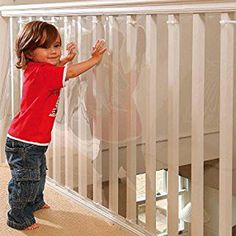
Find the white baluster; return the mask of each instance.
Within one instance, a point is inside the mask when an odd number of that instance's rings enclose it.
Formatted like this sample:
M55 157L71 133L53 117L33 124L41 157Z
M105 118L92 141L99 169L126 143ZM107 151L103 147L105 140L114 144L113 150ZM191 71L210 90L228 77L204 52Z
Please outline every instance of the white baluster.
M231 24L223 24L221 27L221 44L220 87L220 178L219 191L220 189L219 198L219 236L230 236L232 233L232 179L233 137L233 87L234 87L233 83L234 79L233 75L234 65L234 26ZM221 20L226 21L230 20L231 16L227 13L223 13L221 16Z
M137 31L136 16L127 16L127 60L128 66L130 71L127 76L127 83L129 87L128 94L128 106L127 129L127 136L128 140L127 147L127 219L128 219L134 222L136 221L136 165L137 151L136 140L134 140L136 136L136 108L133 99L137 98L136 97L136 93L135 89L133 90L136 85L137 81L136 74L136 53L137 35Z
M156 233L156 117L157 112L156 109L156 98L157 64L157 33L156 16L148 15L146 17L146 74L145 78L146 82L146 122L145 155L146 177L146 229L150 232L154 234Z
M119 57L118 44L119 46L118 29L118 24L116 18L112 16L109 16L109 49L111 53L112 63L111 68L110 89L111 109L111 113L109 117L110 122L109 129L110 142L109 149L109 208L114 211L118 213L118 112L116 104L118 100L118 86L119 78L118 73Z
M177 15L169 15L168 18L168 235L173 236L178 235L178 176L179 154L179 83L180 75L179 74L180 52L179 27Z
M192 42L193 46L192 65L192 144L192 152L191 156L192 168L191 174L192 180L191 198L192 208L192 212L191 231L193 236L203 236L203 221L204 223L203 215L203 211L204 205L203 200L204 182L203 184L204 172L204 107L204 90L205 68L205 28L204 15L194 14L193 17L193 37Z

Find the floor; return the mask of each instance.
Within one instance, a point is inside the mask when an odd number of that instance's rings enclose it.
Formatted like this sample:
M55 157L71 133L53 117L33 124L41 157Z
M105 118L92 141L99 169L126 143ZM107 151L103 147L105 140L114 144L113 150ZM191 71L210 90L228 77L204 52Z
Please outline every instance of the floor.
M0 165L0 194L1 198L0 205L0 236L6 236L11 235L15 236L22 235L47 236L108 236L128 236L133 235L118 226L106 221L101 217L79 205L65 196L63 196L48 186L46 188L45 193L45 197L46 201L51 207L50 209L40 210L35 213L36 221L40 224L40 228L36 229L32 231L20 231L12 229L6 225L6 213L8 209L7 198L7 184L10 178L10 173L8 167L4 165Z

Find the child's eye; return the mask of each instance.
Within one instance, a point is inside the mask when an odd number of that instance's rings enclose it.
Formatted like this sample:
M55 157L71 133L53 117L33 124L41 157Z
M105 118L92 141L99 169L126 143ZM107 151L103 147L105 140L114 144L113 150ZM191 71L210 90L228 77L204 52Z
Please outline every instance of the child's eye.
M62 46L59 44L54 45L55 48L58 48Z

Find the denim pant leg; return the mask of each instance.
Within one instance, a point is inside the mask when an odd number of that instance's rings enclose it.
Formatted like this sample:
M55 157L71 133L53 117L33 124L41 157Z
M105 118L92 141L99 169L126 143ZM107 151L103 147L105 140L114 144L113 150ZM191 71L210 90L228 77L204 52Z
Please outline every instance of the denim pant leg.
M34 202L38 193L40 184L40 172L41 160L47 148L20 142L21 141L12 140L8 138L6 145L6 154L7 158L12 174L12 178L9 183L9 201L10 209L8 213L8 219L7 224L11 227L18 229L24 229L36 222L33 214L33 208L29 207L29 203Z
M7 214L8 218L7 223L10 227L21 230L26 228L31 225L35 223L35 220L32 209L28 208L27 207L27 202L25 201L19 201L20 193L17 198L17 195L20 189L17 186L18 182L20 186L22 182L18 181L16 182L15 177L11 177L13 178L9 181L8 187L9 195L9 201L10 209Z
M45 205L44 196L43 192L44 192L45 185L46 179L46 172L47 168L46 163L46 157L44 154L42 157L42 160L40 168L40 178L38 194L37 195L35 201L32 205L33 205L33 211L37 211L38 210Z

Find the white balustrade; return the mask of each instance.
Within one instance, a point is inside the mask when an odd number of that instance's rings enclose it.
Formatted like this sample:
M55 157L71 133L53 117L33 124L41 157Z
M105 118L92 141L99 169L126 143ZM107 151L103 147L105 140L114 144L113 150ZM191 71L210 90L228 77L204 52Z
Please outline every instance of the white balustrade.
M48 151L48 160L49 176L58 184L79 193L84 198L90 197L97 205L106 205L114 215L110 217L119 221L116 217L122 209L128 225L132 225L140 235L155 235L157 231L157 214L156 171L161 168L168 168L168 184L165 182L167 178L163 178L163 191L167 191L167 235L172 236L179 235L179 197L180 193L179 168L182 163L182 139L188 139L189 143L188 148L190 156L185 164L191 164L191 236L204 236L204 161L209 159L207 149L205 122L207 111L205 110L206 88L207 50L206 35L209 29L206 19L209 13L217 13L220 17L218 26L221 36L214 38L220 46L220 78L219 99L220 103L219 122L219 130L215 131L219 137L219 155L214 158L219 158L220 163L219 172L219 236L231 235L233 221L232 216L233 153L234 69L234 27L236 22L230 12L236 12L236 2L223 2L171 3L165 4L165 1L119 1L113 1L84 1L72 3L42 4L0 7L1 12L0 25L6 33L6 25L9 25L9 52L8 87L4 87L5 72L1 76L0 89L11 98L4 108L5 114L0 108L1 133L7 133L6 125L19 109L19 103L22 92L23 73L15 69L14 41L18 30L27 22L36 19L46 20L56 25L61 33L64 51L68 42L74 40L78 47L79 54L74 60L80 61L88 58L92 47L98 38L106 38L107 53L104 57L104 62L82 75L75 81L69 81L61 93L58 114L52 136L52 142ZM182 45L181 30L184 25L180 20L190 13L192 21L190 37L191 47L191 72L188 77L191 81L191 126L190 133L184 136L181 131L181 68ZM145 205L145 231L137 226L138 212L136 176L144 171L146 175L144 203ZM158 110L159 83L160 69L167 69L166 94L166 105L169 111L165 114ZM166 136L160 139L158 131L160 125L157 121L159 116L165 116L167 131ZM163 42L159 41L161 32L166 32L166 54L161 54ZM139 58L145 67L138 68L138 58L142 46L144 57ZM122 166L125 170L123 178L119 181L118 169ZM157 21L161 13L167 20L164 25ZM1 59L6 54L0 45L0 53ZM124 186L126 194L121 196L120 191ZM142 24L138 20L140 15L144 16ZM139 37L140 29L143 33L142 42ZM1 149L5 142L2 137L0 143ZM125 201L125 210L119 205ZM3 157L1 152L0 162L5 162ZM139 165L143 154L143 166ZM121 85L126 92L120 93ZM3 72L8 70L5 62ZM138 105L141 95L143 103ZM140 84L139 75L144 80ZM1 34L2 41L7 40ZM75 104L71 102L75 95ZM79 94L71 94L75 90ZM217 142L217 137L211 142ZM161 160L163 165L159 167Z

